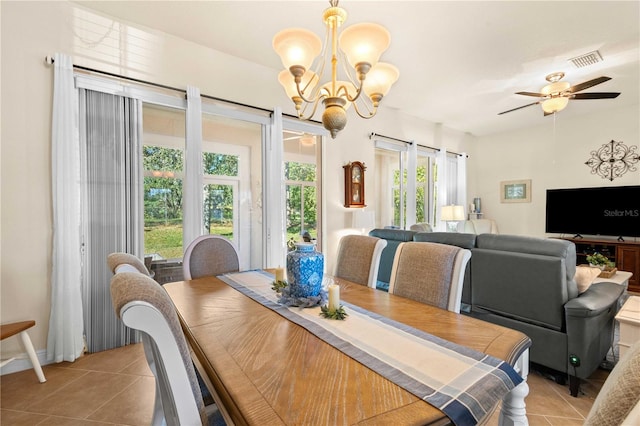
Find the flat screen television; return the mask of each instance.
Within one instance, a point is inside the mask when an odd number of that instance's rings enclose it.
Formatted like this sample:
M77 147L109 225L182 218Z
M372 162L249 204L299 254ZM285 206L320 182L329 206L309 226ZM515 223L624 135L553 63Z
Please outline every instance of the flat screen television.
M640 186L613 186L611 187L577 188L569 189L548 189L546 196L546 233L593 235L624 237L640 237Z

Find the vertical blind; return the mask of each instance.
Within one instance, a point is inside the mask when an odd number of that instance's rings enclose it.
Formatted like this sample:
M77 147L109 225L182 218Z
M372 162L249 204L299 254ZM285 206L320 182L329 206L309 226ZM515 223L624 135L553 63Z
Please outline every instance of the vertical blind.
M110 295L110 282L112 274L106 263L107 254L114 252L127 252L140 257L142 253L143 229L141 139L142 108L139 100L88 90L80 89L80 141L82 153L84 192L83 219L83 300L85 329L88 352L94 352L115 348L138 340L138 335L123 325L114 312Z

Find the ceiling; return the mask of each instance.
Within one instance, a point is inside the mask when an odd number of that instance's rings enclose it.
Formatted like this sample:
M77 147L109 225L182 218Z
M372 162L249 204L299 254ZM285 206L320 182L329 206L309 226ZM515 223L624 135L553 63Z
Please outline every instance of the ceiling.
M391 34L391 45L380 59L398 66L401 77L381 103L385 106L457 130L480 136L542 124L550 120L537 105L499 116L499 112L530 103L537 99L514 94L518 91L538 92L546 83L545 76L561 70L566 74L564 80L574 85L604 75L613 79L584 91L622 92L616 99L570 101L569 106L558 114L557 120L638 104L640 97L640 2L636 1L373 1L343 0L340 5L350 13L346 25L359 22L376 22L386 27ZM80 1L76 3L131 23L153 28L277 70L283 68L271 45L272 36L280 30L291 27L305 27L325 38L321 15L328 1L293 1ZM603 62L577 69L568 59L596 50L601 54Z

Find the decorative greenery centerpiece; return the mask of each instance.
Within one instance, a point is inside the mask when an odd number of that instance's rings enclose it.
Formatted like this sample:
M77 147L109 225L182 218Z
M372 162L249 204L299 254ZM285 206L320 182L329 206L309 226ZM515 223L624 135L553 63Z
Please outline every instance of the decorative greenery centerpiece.
M600 269L612 269L615 267L615 263L609 260L607 257L600 253L595 252L592 254L586 256L586 259L589 264L593 266L600 267Z
M278 280L274 280L272 283L272 290L274 290L277 294L281 294L283 289L287 287L288 285L286 281Z
M326 305L322 305L320 315L326 318L334 319L339 320L345 320L348 315L342 305L335 309L331 309Z

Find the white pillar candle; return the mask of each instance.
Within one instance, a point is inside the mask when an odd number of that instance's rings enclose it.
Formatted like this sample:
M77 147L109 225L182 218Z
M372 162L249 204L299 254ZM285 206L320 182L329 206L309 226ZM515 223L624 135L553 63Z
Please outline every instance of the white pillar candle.
M340 288L337 284L333 284L328 286L328 307L329 311L334 311L340 308Z
M276 268L275 273L275 280L278 281L284 281L284 268Z

